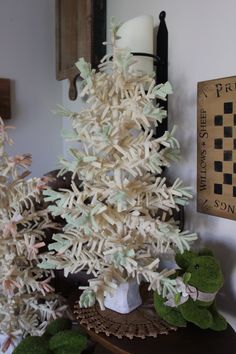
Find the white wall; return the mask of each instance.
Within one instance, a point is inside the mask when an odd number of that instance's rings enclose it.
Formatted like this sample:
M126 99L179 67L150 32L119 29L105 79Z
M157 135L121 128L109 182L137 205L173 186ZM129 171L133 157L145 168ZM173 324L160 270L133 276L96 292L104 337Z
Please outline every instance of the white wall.
M236 4L235 0L228 0L227 3L219 0L180 0L176 1L170 0L148 0L144 1L130 0L107 0L108 6L108 27L111 16L115 16L118 22L123 21L144 14L152 14L155 18L155 25L159 23L158 14L164 9L167 13L167 22L169 33L169 78L175 91L169 100L169 126L178 125L177 137L181 143L183 160L170 170L170 178L181 177L186 185L192 186L194 194L196 193L196 108L197 82L205 80L236 75L235 22ZM212 248L221 263L225 279L225 283L218 296L218 306L235 329L236 326L236 222L225 219L201 214L196 212L196 201L193 201L186 209L186 228L198 232L201 245L206 245ZM72 110L81 109L81 101L71 102L67 99L68 85L65 81L63 85L63 104ZM69 126L66 122L64 126Z
M33 176L38 176L54 168L56 164L58 155L62 153L62 140L60 137L60 132L62 125L62 120L54 116L51 111L62 99L62 83L57 81L55 77L55 23L54 19L55 15L54 11L55 5L54 0L0 0L0 77L5 78L10 78L12 81L12 119L7 123L16 126L16 130L12 133L15 143L11 153L32 153L33 157L33 162L31 170Z

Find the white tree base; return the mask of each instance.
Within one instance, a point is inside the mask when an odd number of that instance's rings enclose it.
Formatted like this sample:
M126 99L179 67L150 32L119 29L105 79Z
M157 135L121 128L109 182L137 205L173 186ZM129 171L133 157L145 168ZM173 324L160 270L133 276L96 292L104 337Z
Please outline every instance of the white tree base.
M21 342L22 338L20 337L16 338L14 341L15 346L11 344L7 350L7 351L4 352L1 350L2 346L7 338L8 338L8 336L4 334L0 334L0 354L12 354L16 346Z
M139 289L139 285L134 278L131 280L120 284L112 295L107 295L104 301L104 303L105 307L119 313L124 314L130 313L132 311L138 307L142 304L142 300L140 296Z

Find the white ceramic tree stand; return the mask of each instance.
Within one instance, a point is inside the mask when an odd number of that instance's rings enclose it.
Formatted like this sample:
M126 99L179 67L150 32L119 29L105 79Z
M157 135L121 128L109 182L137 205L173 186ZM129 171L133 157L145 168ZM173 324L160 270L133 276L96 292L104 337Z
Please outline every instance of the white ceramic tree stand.
M105 307L119 313L124 314L130 313L132 311L138 307L142 304L142 300L140 296L139 289L139 285L136 281L135 279L132 279L128 281L120 284L112 295L107 295L104 302Z

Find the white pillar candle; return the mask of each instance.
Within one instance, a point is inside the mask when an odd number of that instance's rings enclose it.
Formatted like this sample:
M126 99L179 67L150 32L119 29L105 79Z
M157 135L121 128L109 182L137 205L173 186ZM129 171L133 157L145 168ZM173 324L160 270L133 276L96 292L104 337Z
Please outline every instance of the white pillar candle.
M122 38L117 40L117 48L128 48L132 52L139 52L153 54L153 30L154 24L153 17L149 15L143 15L132 19L122 24L117 33L117 35ZM136 70L140 71L140 70L147 74L152 75L153 71L153 59L147 57L135 56L137 63L133 66Z

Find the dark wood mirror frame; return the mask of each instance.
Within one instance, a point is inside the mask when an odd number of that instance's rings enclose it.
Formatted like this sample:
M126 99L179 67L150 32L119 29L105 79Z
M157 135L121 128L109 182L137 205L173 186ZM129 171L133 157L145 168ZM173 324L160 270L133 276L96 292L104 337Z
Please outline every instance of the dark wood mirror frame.
M69 79L70 84L69 91L69 97L71 100L75 100L77 96L76 78L78 77L79 71L74 64L80 57L84 57L86 61L90 62L93 68L96 68L100 59L106 54L106 47L102 44L106 39L106 0L56 0L56 76L57 80Z
M10 91L11 93L10 87L11 89L11 83L10 79L0 78L0 117L3 119L10 119L11 117L11 96Z

